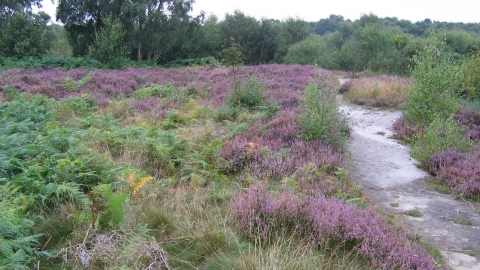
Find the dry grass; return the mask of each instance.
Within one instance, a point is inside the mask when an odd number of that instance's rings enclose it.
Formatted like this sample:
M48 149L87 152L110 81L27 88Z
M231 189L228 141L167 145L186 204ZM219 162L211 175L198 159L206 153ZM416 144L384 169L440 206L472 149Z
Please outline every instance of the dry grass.
M390 107L401 108L404 104L404 99L410 88L410 79L395 76L379 75L381 76L361 78L352 81L348 91L345 94L345 98L350 101L361 105L367 105L379 107Z

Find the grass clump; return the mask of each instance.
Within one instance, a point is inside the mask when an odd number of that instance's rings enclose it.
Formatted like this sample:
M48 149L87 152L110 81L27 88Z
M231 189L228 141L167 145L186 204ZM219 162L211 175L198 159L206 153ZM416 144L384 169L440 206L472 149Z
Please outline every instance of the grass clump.
M395 202L391 203L390 202L390 206L395 207L399 207L399 203Z
M468 226L473 226L473 222L471 220L464 218L455 218L454 217L453 222L456 224Z
M409 216L416 217L418 218L423 216L423 212L422 214L419 210L416 209L412 209L414 210L409 210L404 213Z

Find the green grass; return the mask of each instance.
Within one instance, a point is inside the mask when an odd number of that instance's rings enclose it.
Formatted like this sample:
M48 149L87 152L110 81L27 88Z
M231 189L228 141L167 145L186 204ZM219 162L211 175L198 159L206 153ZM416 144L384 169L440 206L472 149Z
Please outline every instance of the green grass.
M390 206L395 207L399 207L399 203L395 202L391 203L390 202Z
M454 217L453 222L456 224L468 226L473 226L473 222L471 220L464 218L455 218Z
M409 216L416 217L418 218L423 216L423 212L422 214L419 210L416 209L412 209L414 210L409 210L404 213Z

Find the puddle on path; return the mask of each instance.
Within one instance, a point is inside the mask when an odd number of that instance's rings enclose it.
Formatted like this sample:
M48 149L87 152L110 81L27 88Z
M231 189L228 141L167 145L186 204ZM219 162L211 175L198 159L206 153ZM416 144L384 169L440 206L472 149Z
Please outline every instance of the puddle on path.
M480 269L480 262L472 257L465 254L464 248L472 247L480 250L480 222L479 209L475 209L471 204L465 201L456 199L451 195L445 195L430 189L424 180L431 176L415 166L416 161L410 157L408 147L391 138L394 132L391 124L402 115L400 111L383 110L348 104L338 95L340 107L349 117L352 121L352 137L349 141L346 155L347 167L353 180L363 186L363 193L374 203L395 214L400 222L412 233L418 235L424 240L431 243L440 249L448 260L451 268L456 269ZM415 209L420 211L424 216L418 218L407 216L404 212ZM473 221L473 226L461 225L454 223L454 218Z

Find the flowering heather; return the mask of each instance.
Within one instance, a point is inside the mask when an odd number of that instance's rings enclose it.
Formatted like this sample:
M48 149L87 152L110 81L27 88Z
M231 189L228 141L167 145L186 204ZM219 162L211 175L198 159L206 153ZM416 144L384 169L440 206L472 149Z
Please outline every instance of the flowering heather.
M253 124L249 130L224 143L224 148L219 152L220 156L229 162L228 171L239 171L245 167L251 175L258 179L268 176L278 179L288 176L294 173L296 169L311 163L318 168L328 164L335 168L341 165L342 154L318 140L307 141L299 138L296 130L298 110L291 111L282 111L272 119L268 120L260 120Z
M57 99L89 93L95 98L108 97L129 97L134 91L151 84L164 85L172 83L174 87L185 88L195 84L199 91L205 92L211 98L203 101L206 105L218 107L226 104L226 100L231 88L232 78L231 70L224 67L219 67L209 70L200 68L179 70L148 68L129 68L121 70L97 70L91 71L83 69L77 69L66 71L60 68L38 69L31 70L23 69L13 69L2 72L0 76L0 87L7 86L17 89L22 92L41 93ZM285 109L296 106L298 95L320 70L312 66L288 65L276 65L244 66L237 77L242 78L253 75L262 77L265 81L267 87L265 95L270 97ZM76 86L74 91L65 87L65 80L75 81Z
M406 139L410 139L414 137L414 136L417 132L416 128L409 125L405 123L405 120L402 115L401 117L394 121L396 122L393 123L393 127L397 134L396 136L398 136L400 138Z
M480 151L478 148L473 154L469 153L463 153L451 150L447 150L433 156L428 163L431 172L435 174L440 182L448 186L453 189L458 191L465 195L473 197L480 198Z
M453 119L457 121L459 123L469 128L466 131L469 136L471 140L476 140L480 141L480 112L476 111L476 110L472 108L470 109L465 109L458 112L453 116Z
M289 192L281 194L278 199L269 194L265 185L253 185L237 198L231 201L232 214L242 233L251 240L263 242L278 233L293 234L306 240L315 247L326 247L337 244L355 250L369 259L373 267L383 269L439 269L434 264L433 258L427 254L425 250L416 243L409 241L405 233L387 224L383 217L376 213L373 208L361 209L334 198L328 199L322 195L310 196L300 196Z

